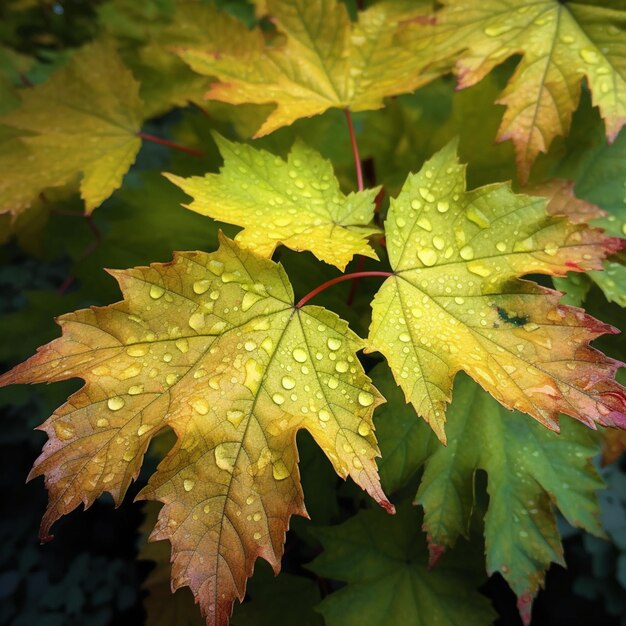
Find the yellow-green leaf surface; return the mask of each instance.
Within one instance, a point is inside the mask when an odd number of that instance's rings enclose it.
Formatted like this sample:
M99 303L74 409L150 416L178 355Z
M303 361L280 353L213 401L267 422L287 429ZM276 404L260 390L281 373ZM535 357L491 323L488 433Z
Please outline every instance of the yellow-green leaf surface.
M414 52L395 43L395 36L403 21L413 19L424 14L424 7L403 0L382 2L359 14L358 22L351 23L345 5L334 0L268 0L267 9L285 42L263 44L257 30L249 32L244 53L216 55L199 49L181 50L181 57L197 72L218 78L221 82L212 86L206 97L234 104L254 103L259 104L275 103L276 107L256 135L267 134L300 118L321 114L331 107L348 108L357 111L381 108L384 97L412 91L431 79L433 75L421 71ZM252 47L248 45L252 39L256 42Z
M24 135L0 144L0 168L3 174L0 180L0 212L20 213L27 209L35 198L46 188L64 185L81 175L80 190L87 214L91 212L121 185L122 179L134 161L142 142L137 136L142 119L142 105L138 95L138 84L120 60L111 43L99 42L88 45L73 55L66 66L60 69L43 84L20 90L21 106L0 118L0 123L19 129Z
M600 6L596 3L561 2L557 0L488 0L481 2L466 0L443 0L444 9L437 14L437 25L427 34L417 27L414 33L419 51L430 36L428 47L434 58L458 57L457 66L460 87L466 87L480 80L497 65L514 55L521 54L522 59L498 102L508 106L498 133L498 140L512 139L515 146L520 177L526 181L533 161L540 152L546 152L555 136L567 134L573 112L578 106L582 79L586 79L591 91L594 105L598 106L605 121L607 136L613 140L626 120L626 11Z
M166 176L195 199L187 208L221 221L244 226L235 239L241 244L264 256L271 256L278 244L283 244L296 251L309 250L318 258L343 270L355 254L378 258L366 238L379 230L368 226L374 217L374 201L378 188L346 195L342 193L330 163L318 153L300 142L295 143L286 161L268 152L243 144L233 143L215 134L216 142L225 161L220 173L185 179L171 174Z
M505 406L528 413L551 429L558 429L558 413L566 413L592 426L596 423L626 427L626 394L613 378L619 363L588 346L593 338L616 330L585 314L582 310L559 304L559 294L518 277L528 273L562 276L567 272L601 268L603 257L621 247L621 241L546 211L547 199L513 194L508 184L494 184L466 192L464 167L457 160L454 145L449 145L427 162L419 173L410 175L397 199L393 199L385 226L387 246L394 275L386 280L374 299L368 350L378 350L386 356L396 380L418 412L444 441L445 406L450 399L454 375L462 369Z
M343 478L349 475L385 508L394 510L382 493L374 459L379 453L372 428L372 411L383 400L366 376L355 354L364 344L338 316L318 306L294 308L292 289L282 266L249 252L224 237L215 253L177 253L172 263L115 272L125 298L117 304L83 310L59 318L64 335L41 349L34 357L0 377L0 385L82 378L87 383L41 427L50 437L31 474L44 475L51 499L40 530L45 539L54 520L107 491L119 504L130 482L138 475L144 454L154 434L167 426L177 434L177 443L157 469L140 497L164 502L152 537L172 542L172 587L190 586L209 624L225 626L235 598L242 598L256 558L262 556L278 571L290 515L306 515L297 466L296 431L307 429Z

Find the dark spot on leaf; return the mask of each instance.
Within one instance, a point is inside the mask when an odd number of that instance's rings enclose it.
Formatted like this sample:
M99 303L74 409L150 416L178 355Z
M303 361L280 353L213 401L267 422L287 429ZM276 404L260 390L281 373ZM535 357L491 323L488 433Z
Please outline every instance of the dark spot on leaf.
M521 327L525 325L529 320L529 316L522 316L510 315L501 307L496 307L500 319L515 326Z

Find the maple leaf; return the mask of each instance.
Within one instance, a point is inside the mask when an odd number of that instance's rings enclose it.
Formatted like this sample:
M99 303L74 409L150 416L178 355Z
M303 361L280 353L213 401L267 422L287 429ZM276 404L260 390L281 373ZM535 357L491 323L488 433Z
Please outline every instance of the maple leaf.
M139 496L164 503L152 538L171 540L173 589L190 586L209 624L226 625L235 597L243 598L246 579L260 555L278 571L290 515L306 515L298 474L295 436L298 429L308 430L343 478L349 475L385 508L394 510L381 491L374 459L378 452L372 428L372 411L383 400L364 373L355 353L364 344L338 316L318 306L294 308L292 290L282 266L248 252L222 236L218 252L176 253L174 262L114 272L126 299L117 304L83 310L59 318L64 336L43 347L29 360L0 377L0 384L55 381L80 376L87 383L41 427L50 437L30 476L44 475L51 499L42 521L41 536L45 539L53 522L82 503L88 507L101 492L108 491L119 504L131 480L136 478L151 437L168 425L179 438Z
M236 237L238 243L264 256L270 257L280 242L295 251L310 250L319 259L343 269L356 253L377 259L376 254L367 242L367 236L377 232L377 228L368 227L374 216L374 200L380 188L344 195L340 189L331 164L318 153L299 141L295 143L286 161L264 150L258 150L245 144L233 143L214 133L215 140L224 159L224 165L219 173L185 179L171 174L165 176L195 199L187 208L222 221L245 227Z
M394 276L387 278L374 299L368 351L376 350L384 354L407 398L444 442L445 404L449 402L454 374L463 369L504 405L528 413L549 428L557 431L559 411L593 426L597 424L626 427L626 397L624 389L612 379L620 363L608 358L589 346L589 341L603 334L618 332L577 309L559 304L559 294L517 277L531 273L563 276L566 272L600 268L603 257L622 248L622 240L607 237L600 231L546 212L546 199L513 194L507 185L497 183L466 192L464 168L455 156L455 146L451 143L427 162L419 173L410 175L397 199L393 199L385 226L387 247Z
M43 84L20 91L21 106L0 118L0 123L19 129L24 136L11 137L0 145L0 165L3 175L0 185L0 212L20 213L29 208L34 199L46 188L64 185L82 173L80 188L86 212L90 213L119 187L124 176L134 161L142 142L137 135L142 119L142 105L138 95L138 84L119 58L112 43L102 41L87 45L72 56L69 62Z
M588 4L550 0L523 0L517 3L506 0L490 0L478 3L465 0L443 0L444 7L437 15L437 25L424 28L414 27L412 34L419 52L426 46L433 59L458 58L456 65L460 88L467 87L479 81L495 67L513 55L522 54L522 59L498 102L508 106L498 133L498 140L512 139L515 147L520 178L525 183L537 154L547 151L555 136L566 134L570 126L572 114L578 106L582 79L586 78L592 92L593 100L605 121L607 136L613 141L626 120L626 56L623 49L624 28L626 11Z
M597 434L572 420L564 420L562 433L557 435L519 413L507 411L463 374L456 383L454 399L448 413L448 446L442 446L424 422L416 420L411 406L402 406L402 396L387 368L381 365L372 371L373 380L389 401L377 414L378 434L383 456L380 465L381 478L386 489L397 490L424 465L424 471L415 502L424 508L423 530L427 531L431 561L435 562L447 547L454 546L459 536L468 536L472 514L480 499L475 496L475 476L478 469L487 472L489 502L485 516L486 559L488 573L500 572L518 596L520 611L528 623L533 598L544 581L545 573L552 561L564 565L563 549L554 511L555 504L571 524L603 537L596 492L604 486L591 462L600 447Z
M424 535L415 531L420 527L421 516L418 510L404 503L390 522L374 510L361 511L355 516L339 526L313 529L314 533L324 546L322 554L307 567L320 575L348 583L345 587L329 595L318 607L328 626L381 626L405 623L417 626L436 624L465 624L469 626L482 626L493 622L494 614L487 599L478 592L477 588L485 574L480 565L480 546L458 546L453 553L445 555L437 568L429 572Z
M433 78L437 73L421 72L414 52L394 43L401 22L422 16L427 9L406 1L382 2L359 14L358 23L351 24L345 5L334 0L268 0L267 7L279 31L285 38L284 45L264 44L256 28L243 41L246 51L235 54L215 54L199 49L181 49L180 56L198 73L219 78L221 82L212 86L205 97L233 104L260 104L275 103L276 107L255 136L265 135L300 118L318 115L332 107L347 108L356 111L381 108L384 97L412 91Z

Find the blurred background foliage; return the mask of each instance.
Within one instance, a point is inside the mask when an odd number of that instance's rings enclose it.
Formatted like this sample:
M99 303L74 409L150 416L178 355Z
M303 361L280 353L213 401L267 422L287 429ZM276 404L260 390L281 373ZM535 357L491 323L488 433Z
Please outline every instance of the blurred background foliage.
M73 190L57 189L46 193L9 236L7 223L0 220L0 238L10 239L0 250L0 366L3 372L59 333L53 317L76 308L109 303L119 298L117 286L103 270L170 260L172 250L215 249L217 225L179 206L186 196L159 175L164 170L186 176L217 170L221 163L209 131L215 129L232 138L250 137L255 128L254 106L238 110L223 104L191 105L168 113L157 110L143 130L203 150L201 159L146 142L123 187L87 220ZM41 480L23 484L46 436L33 429L79 385L77 381L46 386L0 389L0 477L4 508L0 528L0 624L20 626L197 625L203 623L187 589L169 597L168 545L145 543L156 511L132 500L172 441L163 435L151 446L145 467L119 511L104 497L86 512L76 511L55 525L56 540L39 546L36 531L47 498ZM414 94L391 99L385 109L355 116L368 184L384 184L388 196L396 194L408 170L414 171L434 152L459 133L461 159L467 161L470 186L516 178L511 143L493 144L503 107L492 104L516 65L512 61L471 89L456 93L452 78L440 79ZM16 106L15 90L40 82L65 62L75 48L101 35L114 35L131 67L141 68L139 52L150 33L173 20L176 0L3 0L0 4L0 113ZM293 625L318 626L324 622L313 607L342 584L302 567L321 553L319 526L341 523L368 505L353 485L342 483L311 439L303 434L298 437L304 491L312 521L296 518L288 535L282 575L276 580L264 562L258 565L244 604L236 607L232 622L236 626ZM624 455L602 470L608 488L600 495L606 540L590 537L561 521L568 570L553 565L536 603L534 624L626 624L626 461ZM586 93L569 138L556 140L549 154L541 157L533 172L535 179L557 174L577 180L579 193L607 210L623 210L623 178L602 179L603 164L626 159L625 133L609 148L604 141L601 122ZM334 110L320 117L302 120L257 142L264 147L285 154L295 137L300 137L331 159L346 190L352 186L353 163L342 113ZM349 321L356 333L365 334L375 284L361 283L354 307L345 303L350 286L346 283L322 294L315 303L327 306ZM306 293L308 277L315 274L319 283L338 274L335 268L316 262L312 256L282 249L277 258L286 265L297 296ZM585 295L589 312L624 329L623 313L584 278L558 282L577 303ZM514 597L502 579L496 575L482 588L499 613L498 624L520 624ZM255 8L244 0L216 0L215 5L252 24ZM626 357L626 342L613 335L599 344L617 359ZM414 475L396 498L412 498L420 478Z

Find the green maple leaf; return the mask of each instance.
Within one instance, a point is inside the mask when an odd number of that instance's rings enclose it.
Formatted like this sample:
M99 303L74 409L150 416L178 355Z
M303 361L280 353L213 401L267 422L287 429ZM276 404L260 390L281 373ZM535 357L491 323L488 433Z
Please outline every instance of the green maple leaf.
M395 42L396 33L402 28L401 22L423 16L426 8L404 0L381 2L360 13L358 23L351 24L345 5L334 0L268 0L267 7L280 33L284 35L284 44L264 43L257 28L241 41L246 48L240 53L216 54L193 48L180 50L181 56L196 72L221 79L207 94L208 98L234 104L277 104L256 135L265 135L300 118L321 114L331 107L346 108L357 111L381 108L384 97L412 91L438 74L421 71L415 53Z
M286 161L268 152L243 144L232 143L218 135L214 136L225 162L220 173L186 179L170 174L166 176L195 199L187 208L202 214L245 227L235 238L239 243L268 258L281 243L296 251L311 250L317 258L343 269L355 254L378 258L365 239L379 230L369 226L374 216L374 200L379 188L344 195L340 189L331 164L318 153L300 142L295 143Z
M390 512L393 508L380 489L375 461L378 451L372 428L372 411L383 399L371 385L355 354L364 344L338 316L318 306L294 308L292 288L281 266L241 248L222 236L220 249L213 253L177 253L173 262L114 272L126 299L111 306L83 310L59 318L64 336L41 348L32 358L0 377L0 386L13 383L48 382L81 376L87 383L41 427L50 437L30 476L44 475L51 499L40 529L44 540L55 520L107 490L118 504L141 467L143 456L154 434L169 426L179 438L139 497L164 502L152 537L172 542L172 588L190 586L209 624L226 625L235 598L244 596L246 579L260 555L278 571L290 515L306 515L297 467L296 432L304 427L324 450L339 475L352 478Z
M457 381L453 403L448 411L448 446L442 446L424 423L416 420L412 408L403 405L403 399L387 368L379 366L372 372L373 380L389 400L377 415L378 433L383 456L380 466L382 483L389 490L399 489L423 465L424 472L415 502L425 507L423 529L427 532L432 561L436 560L444 549L454 545L459 536L468 536L472 512L475 505L475 476L478 469L487 472L489 503L485 517L486 560L488 573L500 572L518 596L520 609L527 623L533 598L544 581L545 572L552 561L564 565L563 551L554 511L555 505L572 524L602 537L596 493L603 485L591 461L599 450L599 436L571 419L563 422L563 431L559 436L519 413L507 411L465 375Z
M444 9L437 13L437 25L428 29L416 27L413 34L419 55L426 46L431 55L431 60L457 58L456 67L460 87L467 87L479 81L495 67L513 55L522 54L522 60L498 102L508 106L498 133L498 140L512 139L515 146L520 177L525 182L536 156L541 152L546 152L555 136L567 134L572 115L579 103L581 81L585 78L592 92L594 106L598 106L605 121L607 136L613 141L626 120L626 57L623 44L626 13L622 8L601 7L594 3L561 2L557 0L524 0L518 3L507 0L489 0L479 3L463 0L443 0Z
M134 161L142 142L137 135L142 119L142 105L138 95L138 84L119 58L111 42L96 42L88 45L73 55L68 63L43 84L20 91L21 106L0 118L0 123L19 129L24 135L10 138L0 144L0 166L3 176L0 186L0 211L17 215L27 209L41 192L47 188L65 185L82 174L80 189L86 212L90 213L119 187L124 176Z
M452 143L427 162L418 174L410 174L399 196L393 199L384 228L393 276L387 279L374 299L368 349L383 353L406 397L445 443L445 406L450 399L453 377L462 369L505 406L526 412L551 429L557 430L560 411L591 425L598 424L626 427L626 394L613 378L619 364L589 346L589 341L604 333L617 331L578 310L558 303L559 295L518 277L532 273L562 276L570 270L600 269L603 258L622 247L621 241L546 211L546 199L513 194L506 184L494 184L466 192L464 169L458 162Z
M427 553L424 537L419 531L420 513L409 505L402 505L390 523L375 510L363 511L339 526L315 529L315 534L324 545L324 552L308 567L320 575L347 582L346 586L324 599L319 607L328 626L379 626L404 623L419 626L428 626L432 624L459 624L482 626L493 621L494 615L488 601L476 590L484 574L480 565L480 551L468 546L459 546L451 553L444 556L437 568L429 572L427 565Z

